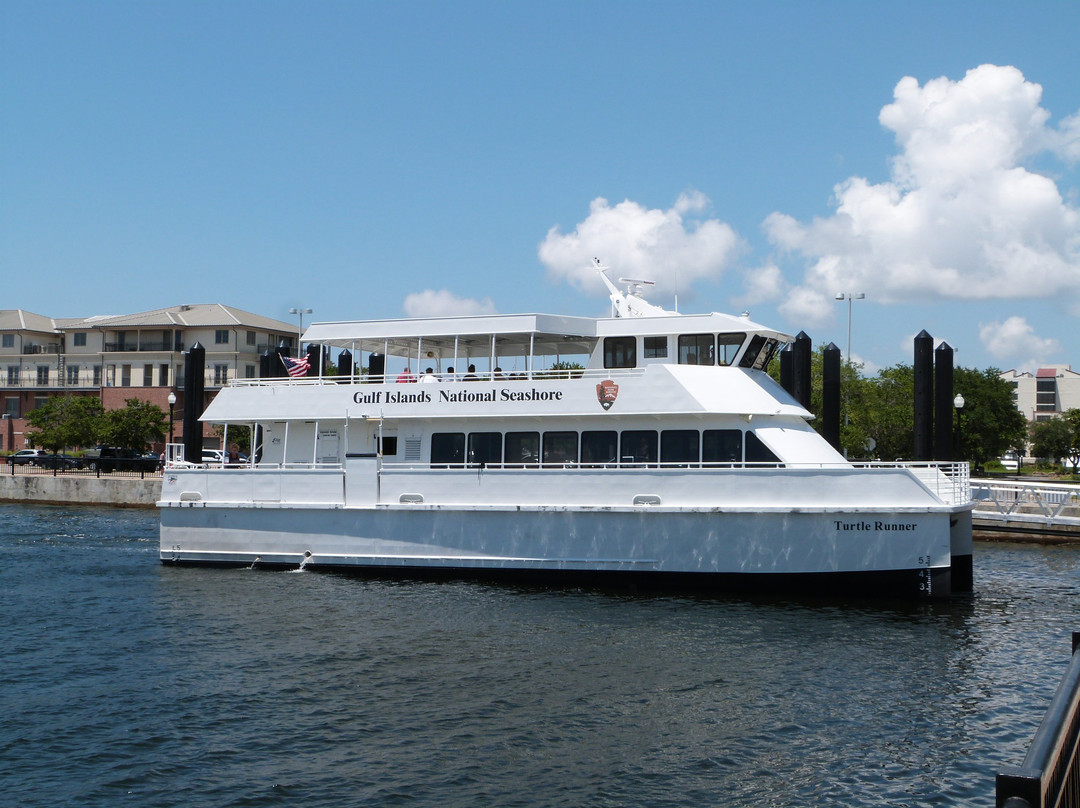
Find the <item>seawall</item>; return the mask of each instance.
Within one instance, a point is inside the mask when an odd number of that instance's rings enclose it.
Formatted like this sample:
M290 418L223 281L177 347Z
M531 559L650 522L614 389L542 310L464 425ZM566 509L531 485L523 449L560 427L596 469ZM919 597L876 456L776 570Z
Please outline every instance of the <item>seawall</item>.
M58 504L105 505L128 507L153 507L159 498L161 489L161 478L157 476L143 478L133 477L103 477L75 475L25 474L0 474L0 502L14 502Z

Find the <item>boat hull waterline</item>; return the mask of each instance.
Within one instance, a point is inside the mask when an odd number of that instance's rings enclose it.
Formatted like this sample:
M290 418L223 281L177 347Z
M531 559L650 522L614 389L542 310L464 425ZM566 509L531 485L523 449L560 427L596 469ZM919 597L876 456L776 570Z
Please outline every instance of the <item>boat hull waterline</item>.
M970 578L971 548L964 546L964 524L970 522L969 512L866 511L860 513L729 511L641 506L630 508L569 508L554 506L468 508L419 504L365 508L227 505L187 502L161 508L161 560L166 563L346 570L383 575L389 574L485 577L593 584L646 584L664 589L801 591L834 594L838 591L885 593L933 598L953 594L955 576Z

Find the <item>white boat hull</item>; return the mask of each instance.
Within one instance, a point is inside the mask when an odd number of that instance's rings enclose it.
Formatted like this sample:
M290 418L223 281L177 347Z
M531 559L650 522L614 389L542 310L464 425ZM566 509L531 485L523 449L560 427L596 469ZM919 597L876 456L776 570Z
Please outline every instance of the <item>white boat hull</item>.
M883 586L903 594L931 597L947 596L955 589L954 568L970 583L970 541L962 537L970 535L970 512L965 509L846 509L841 513L823 509L778 510L718 508L516 506L388 505L354 508L318 505L185 502L161 503L161 557L163 562L350 569L378 573L524 576L600 583L620 580L699 589L762 589L834 592L840 589L880 593Z

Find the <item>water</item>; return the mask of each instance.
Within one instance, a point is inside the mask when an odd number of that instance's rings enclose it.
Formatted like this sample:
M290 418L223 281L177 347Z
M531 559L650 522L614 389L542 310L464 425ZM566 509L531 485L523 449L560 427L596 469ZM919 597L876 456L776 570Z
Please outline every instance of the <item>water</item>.
M0 505L0 791L5 805L34 806L680 806L992 806L994 773L1020 761L1068 661L1070 631L1080 628L1080 548L977 544L975 599L925 604L638 596L459 583L387 582L308 572L164 568L157 561L157 515L152 511Z

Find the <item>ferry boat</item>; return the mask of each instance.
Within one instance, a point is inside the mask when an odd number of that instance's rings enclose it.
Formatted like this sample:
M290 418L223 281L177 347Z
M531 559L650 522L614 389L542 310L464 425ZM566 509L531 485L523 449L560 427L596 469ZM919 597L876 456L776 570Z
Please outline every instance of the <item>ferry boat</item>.
M160 559L167 564L209 564L352 570L375 574L518 578L582 585L628 584L640 588L882 594L940 597L971 590L971 490L967 463L850 463L808 423L814 417L766 373L769 363L793 338L740 315L672 313L644 300L638 280L619 288L600 271L612 300L612 316L600 318L530 314L314 323L303 341L349 352L353 373L234 380L210 403L201 420L223 426L225 445L241 426L252 436L251 452L240 464L185 462L180 444L169 446L160 502Z

